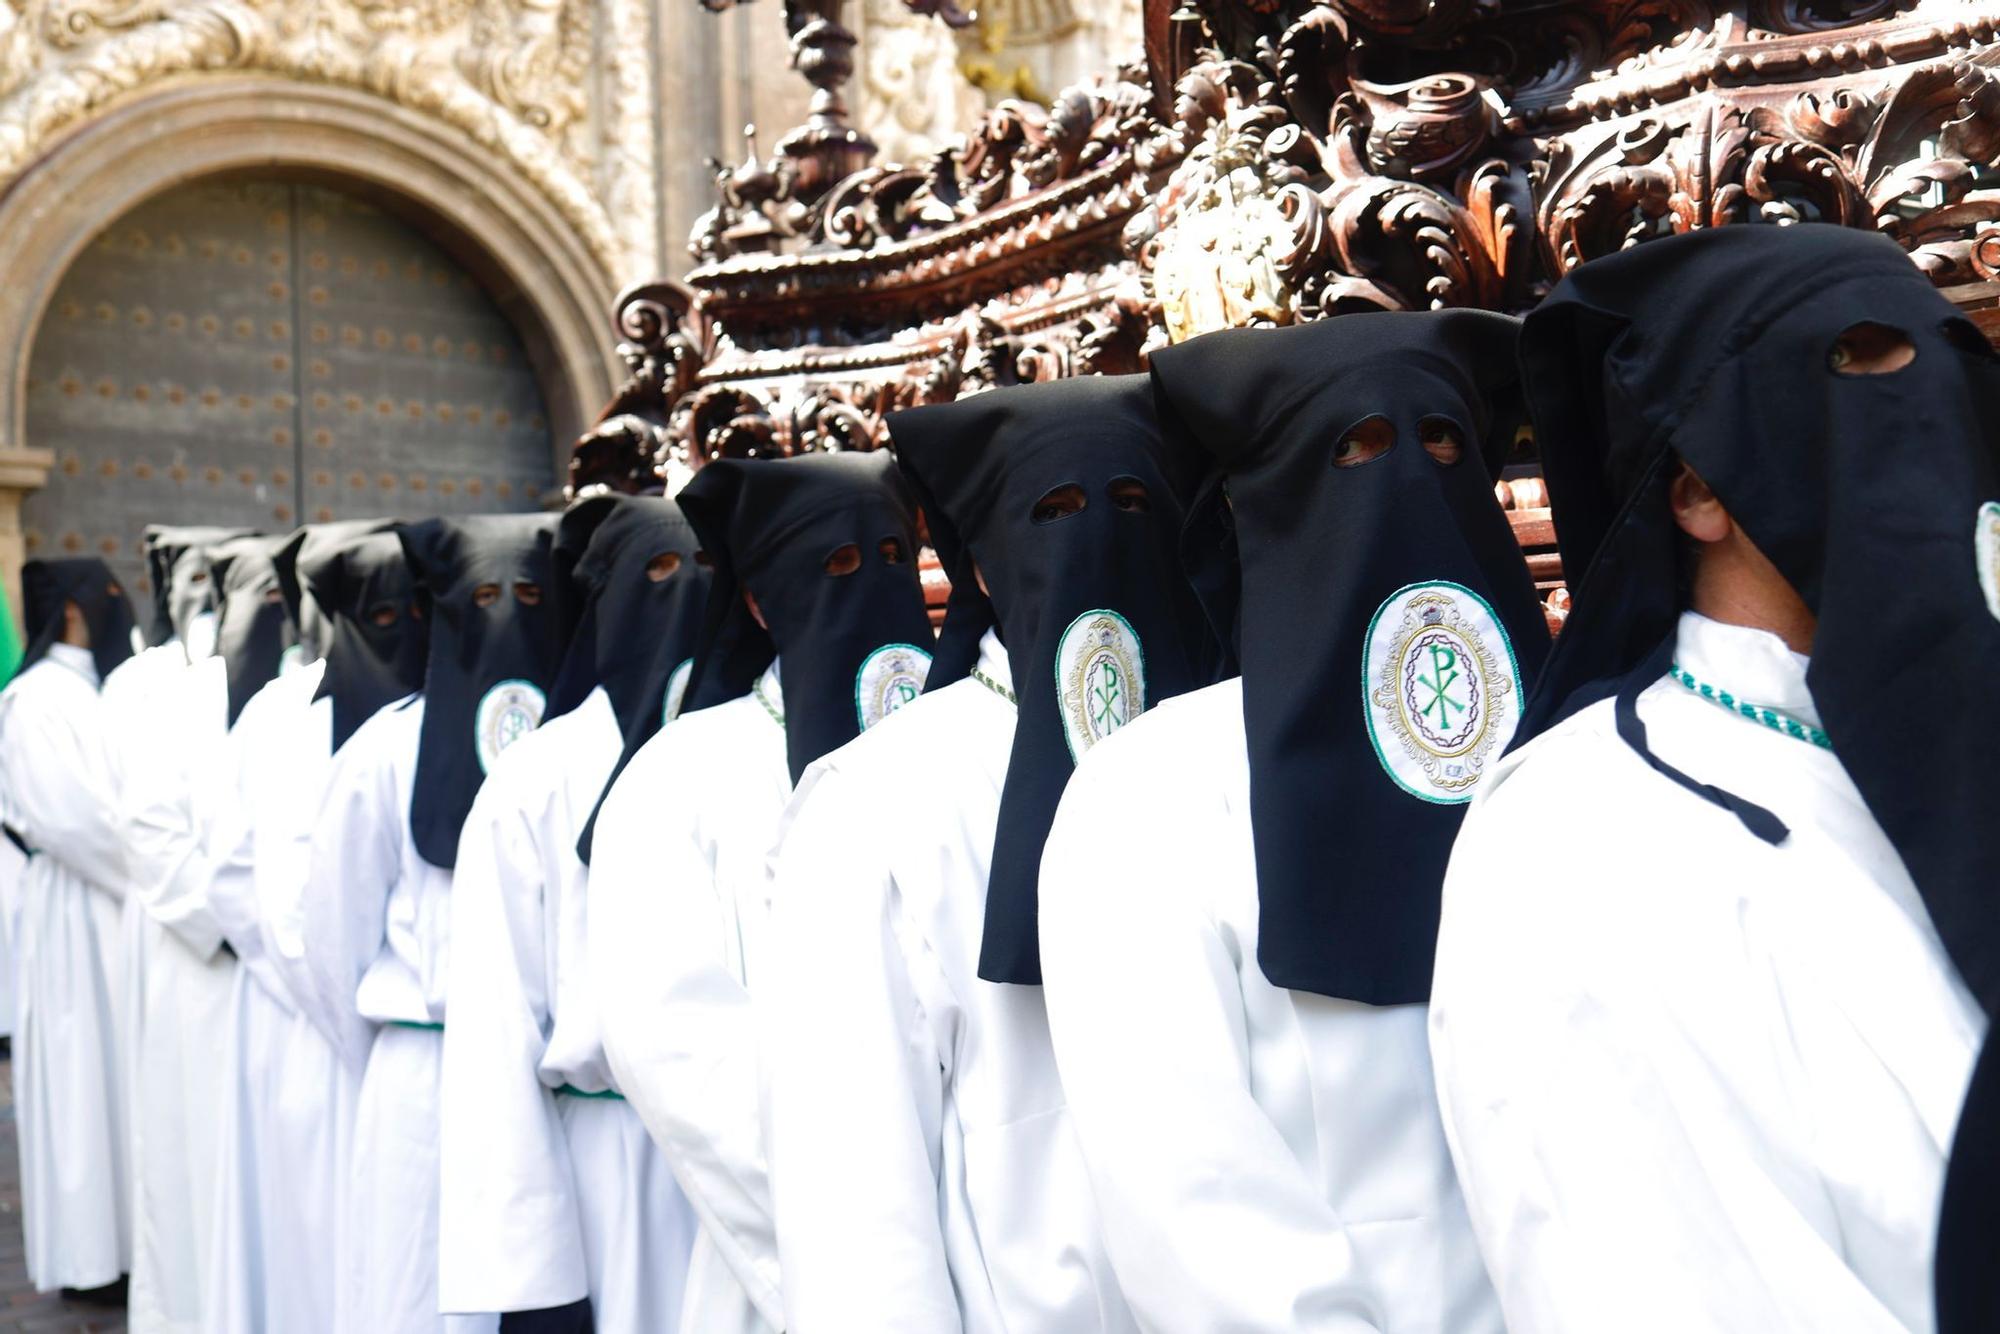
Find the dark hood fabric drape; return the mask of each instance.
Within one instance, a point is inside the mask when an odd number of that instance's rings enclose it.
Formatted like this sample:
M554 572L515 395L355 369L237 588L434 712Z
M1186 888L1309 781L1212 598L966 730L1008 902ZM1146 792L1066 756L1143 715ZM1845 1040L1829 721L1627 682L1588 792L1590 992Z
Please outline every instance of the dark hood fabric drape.
M92 638L90 649L101 681L132 655L132 635L136 621L129 599L115 576L102 560L85 557L27 561L22 570L23 616L30 637L16 675L46 656L51 645L62 640L66 602L76 602Z
M551 599L553 516L505 515L433 519L399 529L405 556L417 584L430 628L423 693L425 702L410 818L413 840L424 859L437 867L454 867L459 833L485 773L503 749L540 723L562 652Z
M676 498L714 565L687 708L701 707L743 694L772 659L780 656L789 767L795 782L812 761L844 744L920 688L933 642L918 575L913 505L888 455L873 452L817 454L782 460L717 460L703 467ZM830 573L829 562L850 545L859 557L847 573ZM742 601L745 589L754 596L769 628L759 628Z
M700 541L674 501L659 497L633 497L617 501L610 514L598 525L572 576L586 593L588 608L584 620L592 654L595 682L605 689L618 720L622 743L620 756L605 787L607 792L634 754L682 709L712 577L700 560ZM578 854L588 864L596 814L594 809L579 839Z
M284 600L275 558L288 544L289 536L235 538L206 548L218 609L216 653L224 661L227 686L227 725L233 727L248 699L279 674L286 652L299 644L299 633Z
M2000 1267L1993 1262L2000 1249L2000 1046L1989 1035L1973 1072L1955 1132L1943 1192L1934 1270L1937 1334L1986 1334L2000 1328Z
M1186 464L1219 469L1241 574L1233 585L1206 554L1194 553L1194 582L1212 599L1216 624L1237 622L1260 915L1258 965L1274 985L1378 1006L1428 1000L1444 870L1462 814L1486 769L1504 753L1549 640L1522 554L1494 493L1495 475L1520 420L1515 321L1489 312L1362 313L1291 328L1219 332L1154 354L1151 367L1165 433Z
M295 533L277 559L281 585L294 587L301 608L317 608L300 619L321 626L320 655L326 662L314 699L331 699L332 716L331 746L336 751L377 710L422 688L428 649L428 622L417 613L418 593L393 521L381 520L313 526Z
M205 549L230 539L255 535L254 529L210 526L159 525L149 525L144 533L148 578L152 586L152 623L147 630L147 646L157 646L184 635L188 624L198 614L215 608L215 597L206 566Z
M1213 682L1221 655L1180 566L1178 552L1185 503L1201 474L1166 458L1155 418L1151 386L1144 376L1082 378L1001 390L891 415L888 428L929 523L931 538L954 588L940 649L958 676L971 669L984 630L995 625L1006 647L1019 713L998 815L978 975L991 982L1040 984L1036 890L1042 849L1068 776L1084 751L1153 703ZM974 568L983 575L990 594L979 595Z
M1575 589L1574 607L1522 731L1531 735L1594 699L1616 695L1621 735L1666 776L1737 814L1757 836L1779 843L1789 834L1780 816L1732 796L1727 772L1679 774L1650 755L1631 700L1664 670L1678 613L1677 540L1668 491L1678 460L1693 468L1818 619L1807 681L1833 749L1906 865L1955 964L1990 1014L2000 994L2000 919L1993 890L2000 831L1983 794L2000 741L2000 715L1982 709L1985 665L2000 655L2000 367L1983 338L1888 239L1830 225L1732 227L1654 242L1582 266L1525 322L1522 356L1564 562ZM1842 374L1835 345L1857 323L1877 326L1915 351L1910 364L1889 374Z

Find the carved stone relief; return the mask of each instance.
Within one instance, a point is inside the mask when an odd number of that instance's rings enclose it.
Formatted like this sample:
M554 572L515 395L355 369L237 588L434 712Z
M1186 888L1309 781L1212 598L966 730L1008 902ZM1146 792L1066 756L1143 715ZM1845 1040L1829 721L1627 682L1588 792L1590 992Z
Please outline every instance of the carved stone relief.
M218 74L262 74L360 89L462 132L551 202L611 277L657 270L656 202L648 0L13 0L0 17L0 186L25 171L54 137L146 89L172 80Z

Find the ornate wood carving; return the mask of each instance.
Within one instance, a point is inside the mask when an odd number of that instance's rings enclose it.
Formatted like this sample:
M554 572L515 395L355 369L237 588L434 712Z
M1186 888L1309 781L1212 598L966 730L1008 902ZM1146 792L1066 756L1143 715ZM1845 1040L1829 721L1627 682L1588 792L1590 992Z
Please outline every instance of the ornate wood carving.
M683 337L702 350L698 369L660 380L666 456L691 467L720 454L876 447L886 411L1028 380L1143 367L1149 348L1217 327L1334 317L1353 310L1465 306L1525 310L1568 268L1621 247L1698 227L1829 222L1883 232L1978 319L2000 319L2000 2L1917 0L1338 0L1148 0L1145 60L1060 93L1048 108L1004 102L928 162L866 166L809 198L781 159L718 169L718 205L696 230ZM1545 504L1530 465L1502 483L1502 494L1555 620L1565 606Z

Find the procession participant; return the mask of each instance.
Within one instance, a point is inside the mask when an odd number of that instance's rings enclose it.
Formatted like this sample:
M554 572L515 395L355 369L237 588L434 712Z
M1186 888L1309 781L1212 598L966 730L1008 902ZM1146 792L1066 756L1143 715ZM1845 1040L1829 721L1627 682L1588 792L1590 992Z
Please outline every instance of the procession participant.
M818 762L800 781L774 854L769 1122L778 1237L790 1327L801 1334L860 1328L884 1331L1129 1330L1135 1327L1107 1260L1048 1039L1035 946L1035 867L1057 799L1077 757L1148 705L1211 680L1215 649L1175 557L1187 478L1166 467L1144 377L1078 379L1009 389L892 416L889 427L955 591L944 638L967 674L932 688L883 726Z
M586 872L576 845L628 737L677 712L709 582L693 531L669 499L604 497L581 500L560 520L557 551L581 549L569 580L581 597L580 619L542 727L507 750L491 770L464 823L453 881L451 960L441 1093L440 1299L445 1310L543 1311L579 1303L600 1334L671 1334L677 1326L695 1220L664 1159L618 1088L600 1045L596 956L585 930Z
M1118 1275L1148 1331L1369 1329L1460 1334L1502 1327L1455 1182L1432 1091L1424 1022L1440 884L1463 804L1504 748L1548 639L1529 576L1492 485L1516 424L1515 320L1481 312L1359 314L1290 329L1220 332L1153 355L1163 427L1183 467L1216 471L1241 569L1216 618L1235 627L1242 677L1170 702L1085 759L1069 785L1042 861L1040 935L1052 1038Z
M766 857L795 772L905 702L922 687L931 636L915 566L916 538L909 500L886 454L836 454L777 461L716 461L704 467L678 497L715 571L685 713L653 735L649 718L626 732L626 758L587 834L589 927L604 1046L617 1080L664 1153L701 1220L679 1327L690 1334L742 1334L785 1328L765 1152L759 1118L759 1046L751 995L768 981Z
M213 836L219 862L210 902L239 961L223 1053L227 1098L220 1114L219 1196L207 1282L206 1312L211 1331L332 1331L344 1145L351 1127L355 1082L308 1008L297 930L305 848L329 768L338 712L350 734L362 716L422 685L424 626L411 618L413 593L393 526L385 520L309 525L285 539L274 557L276 587L299 633L302 663L266 684L245 704L229 736L230 764L237 785Z
M99 693L100 682L131 654L132 610L114 576L99 559L29 560L22 572L25 621L32 635L21 668L0 694L0 797L9 830L29 855L19 891L18 1022L12 1045L13 1100L19 1140L24 1257L29 1278L38 1291L97 1288L113 1283L130 1268L129 1167L122 1109L126 1092L116 1037L121 898L128 892L129 872L118 805L115 743Z
M1447 883L1431 1027L1439 1096L1476 1231L1514 1331L1930 1329L1931 1256L1945 1149L2000 980L2000 927L1992 892L2000 835L1984 795L2000 719L1975 708L2000 631L2000 369L1983 339L1889 240L1831 226L1735 227L1663 240L1593 261L1568 277L1523 330L1523 360L1574 608L1522 726L1529 742L1498 767L1462 832ZM1521 830L1555 819L1561 831L1522 856Z
M226 942L212 895L221 860L210 838L234 797L235 778L228 765L227 731L243 701L277 673L290 633L270 557L282 538L245 536L199 549L216 605L215 653L162 678L151 696L149 725L128 739L123 796L133 888L146 910L132 1122L134 1240L130 1311L141 1328L209 1334L202 1292L212 1251L220 1147L219 1116L229 1090L216 1045L227 1029L238 961ZM182 578L193 551L181 555L176 590L199 585Z
M438 1082L442 1049L451 888L459 834L485 772L505 748L537 726L562 650L545 596L550 580L551 518L539 514L435 519L402 528L399 534L430 630L424 686L412 699L378 712L338 750L314 830L304 900L303 949L319 1008L338 1019L337 1049L360 1079L346 1192L342 1286L336 1296L337 1329L364 1334L493 1328L493 1318L439 1315Z

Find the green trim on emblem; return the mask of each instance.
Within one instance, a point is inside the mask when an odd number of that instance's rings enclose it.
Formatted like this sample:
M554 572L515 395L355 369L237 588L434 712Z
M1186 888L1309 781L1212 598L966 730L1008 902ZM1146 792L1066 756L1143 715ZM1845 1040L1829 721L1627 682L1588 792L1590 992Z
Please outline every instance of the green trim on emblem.
M922 647L905 642L893 642L879 647L868 654L857 669L854 680L854 697L857 721L864 731L871 726L864 707L864 693L865 680L870 668L879 658L899 650L909 651L921 657L926 666L926 676L934 654ZM881 717L886 718L893 710L886 710Z
M1492 624L1512 678L1515 718L1518 725L1522 702L1522 689L1517 658L1505 626L1486 599L1472 589L1452 581L1432 580L1406 584L1383 600L1371 617L1363 648L1362 675L1364 723L1371 745L1382 769L1399 788L1417 799L1440 805L1464 805L1473 798L1476 787L1459 796L1443 796L1416 789L1396 770L1384 750L1376 729L1371 672L1375 634L1391 606L1417 593L1434 590L1445 591L1465 597L1482 609Z

